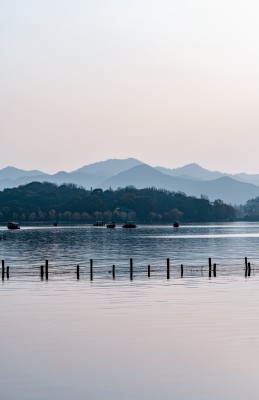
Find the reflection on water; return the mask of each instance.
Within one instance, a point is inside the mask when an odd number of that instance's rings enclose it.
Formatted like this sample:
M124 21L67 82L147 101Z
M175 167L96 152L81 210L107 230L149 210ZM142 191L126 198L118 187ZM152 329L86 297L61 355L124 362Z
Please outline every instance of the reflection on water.
M9 280L0 282L1 325L0 334L0 400L69 400L73 399L124 400L140 399L215 400L256 398L259 387L257 373L259 365L259 273L247 278L240 274L218 274L216 278L209 278L207 274L187 274L181 279L165 279L165 275L157 274L155 279L148 279L140 267L151 261L157 266L167 257L171 258L175 265L183 260L193 266L206 262L209 255L220 265L228 259L233 265L247 254L256 264L258 244L259 224L227 224L226 225L190 226L183 227L175 232L169 227L141 227L131 232L120 229L111 230L86 227L25 229L18 232L5 232L6 239L0 241L1 257L15 269ZM90 281L85 273L79 281L69 273L55 276L54 270L60 271L77 264L89 264L89 258L93 258L103 271L108 271L104 277ZM134 281L119 277L113 282L107 268L115 261L121 274L128 264L129 257L133 257L140 270L134 277ZM37 268L48 257L53 272L48 281L41 281L38 275L19 275L18 271ZM192 236L213 235L205 238ZM237 237L236 234L251 236ZM229 235L223 238L218 235Z
M175 267L182 265L189 266L202 266L207 265L207 260L210 256L217 265L243 265L244 257L248 257L254 265L259 264L258 250L259 236L259 224L232 223L234 224L204 225L184 225L178 229L162 226L140 226L134 230L128 230L117 228L113 230L102 227L81 226L77 227L39 228L25 228L19 231L13 231L1 230L4 237L0 242L1 257L13 268L38 268L47 258L52 267L60 270L77 265L88 266L91 257L94 261L95 267L109 267L115 264L122 269L128 267L130 257L134 258L134 263L141 266L154 265L164 265L165 259L169 257Z

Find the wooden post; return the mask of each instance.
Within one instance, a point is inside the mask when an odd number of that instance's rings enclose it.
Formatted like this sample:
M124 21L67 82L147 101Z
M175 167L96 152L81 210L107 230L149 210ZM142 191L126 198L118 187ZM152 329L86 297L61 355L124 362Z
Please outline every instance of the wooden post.
M150 266L150 265L148 265L148 277L150 277L150 271L151 273Z
M133 260L134 259L130 258L130 280L133 280Z
M48 260L46 260L45 263L45 272L46 280L48 280Z
M90 259L90 279L92 282L93 278L93 259Z
M183 276L183 264L181 264L181 279Z
M2 280L4 280L5 270L5 262L6 261L2 260Z
M112 268L112 274L114 280L115 278L115 265L113 265Z
M167 258L167 279L170 279L170 260L171 259Z
M250 276L251 272L251 265L249 261L248 263L248 276Z
M7 279L9 279L9 266L7 266L6 271Z
M80 275L79 269L79 265L78 264L76 269L77 279L79 279Z
M248 269L247 257L245 257L245 277L247 277Z
M208 258L209 266L209 274L211 277L211 269L212 267L211 258Z
M44 277L44 269L43 265L41 265L40 270L40 274L42 281Z
M216 277L216 263L214 263L213 266L213 276Z

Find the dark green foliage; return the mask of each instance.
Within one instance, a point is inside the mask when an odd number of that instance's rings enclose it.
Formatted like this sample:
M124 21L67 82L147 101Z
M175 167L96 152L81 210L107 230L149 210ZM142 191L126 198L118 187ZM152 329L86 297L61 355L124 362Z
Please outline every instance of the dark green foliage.
M225 204L220 200L216 200L212 203L204 197L199 198L187 196L183 193L177 193L153 188L137 189L133 187L120 188L114 191L110 189L105 191L98 189L88 191L73 184L64 184L59 186L47 182L43 183L34 182L14 189L6 189L0 192L0 221L12 220L25 221L51 221L55 219L73 221L90 222L96 219L123 221L127 219L134 219L139 222L154 223L171 223L176 220L183 222L202 222L231 220L235 218L235 211L233 207Z
M244 207L245 218L249 220L259 220L259 197L257 197L253 199L247 201Z

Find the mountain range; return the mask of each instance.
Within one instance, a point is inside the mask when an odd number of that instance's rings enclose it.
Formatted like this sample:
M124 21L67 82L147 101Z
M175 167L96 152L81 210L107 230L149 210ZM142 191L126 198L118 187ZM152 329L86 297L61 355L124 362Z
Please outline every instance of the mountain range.
M247 200L259 196L259 174L251 174L241 173L233 175L217 171L210 171L194 163L173 169L165 168L161 166L153 167L142 162L134 158L126 159L111 159L86 165L74 171L70 172L60 171L54 174L49 174L36 170L27 171L13 167L7 167L0 170L0 190L7 188L11 188L34 181L42 182L46 181L58 184L67 183L71 183L85 187L86 189L95 188L101 188L103 189L123 187L132 185L137 188L152 187L174 191L179 191L199 197L202 195L206 196L212 201L220 199L227 203L235 205L244 204Z

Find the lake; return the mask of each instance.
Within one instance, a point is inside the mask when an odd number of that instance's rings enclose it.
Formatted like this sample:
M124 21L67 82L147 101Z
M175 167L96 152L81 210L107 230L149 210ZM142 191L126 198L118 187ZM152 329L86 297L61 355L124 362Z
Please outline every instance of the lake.
M214 400L256 398L259 387L257 373L259 365L259 255L259 223L230 223L226 224L189 224L176 229L166 226L140 226L135 230L128 231L118 227L114 230L90 226L66 227L30 227L11 232L0 226L0 243L1 257L10 268L10 279L1 280L0 299L1 311L0 350L0 398L4 400L88 399L141 399ZM49 259L49 279L40 280L39 269ZM208 277L208 256L217 264L217 276ZM251 276L245 277L244 257L248 257L252 268ZM130 281L129 260L132 256L134 265L134 279ZM166 258L170 258L171 274L170 279L166 279ZM90 282L89 261L92 257L94 274ZM116 280L112 279L111 266L116 265ZM76 264L80 264L80 280L76 276ZM147 264L151 264L151 278L147 277ZM181 279L180 264L184 265L184 274Z

